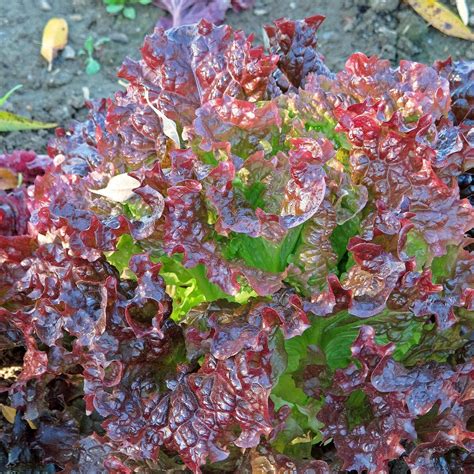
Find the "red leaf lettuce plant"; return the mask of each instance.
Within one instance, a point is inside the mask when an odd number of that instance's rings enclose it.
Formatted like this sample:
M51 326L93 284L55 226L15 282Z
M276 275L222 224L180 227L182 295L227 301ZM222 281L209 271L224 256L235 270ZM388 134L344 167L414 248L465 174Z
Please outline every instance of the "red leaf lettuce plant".
M23 151L1 157L1 166L23 176L22 185L0 193L0 350L23 354L23 368L16 381L2 382L3 404L16 408L16 420L0 426L1 444L9 466L44 463L73 472L243 472L388 472L394 460L417 473L473 470L474 366L473 362L474 257L467 249L472 240L464 234L474 226L474 210L467 199L461 199L456 179L474 166L472 115L461 90L472 80L472 64L444 62L431 67L403 60L396 69L387 61L357 53L348 59L344 71L331 73L316 47L316 31L324 18L316 16L300 21L280 20L266 27L269 49L254 45L242 32L204 22L164 31L161 27L145 39L141 61L126 59L118 75L129 83L126 91L91 105L89 119L66 130L58 129L45 158ZM130 174L137 182L127 199L114 199L112 187L98 195L114 176Z

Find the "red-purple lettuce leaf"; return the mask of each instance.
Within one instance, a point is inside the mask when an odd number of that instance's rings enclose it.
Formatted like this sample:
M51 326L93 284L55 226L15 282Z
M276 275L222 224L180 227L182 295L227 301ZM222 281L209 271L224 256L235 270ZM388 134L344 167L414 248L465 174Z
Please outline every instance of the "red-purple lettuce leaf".
M316 32L326 17L316 15L299 21L294 21L283 18L275 21L273 25L266 25L265 30L271 52L279 56L278 68L273 77L274 87L284 92L288 90L304 86L306 77L311 73L330 75L329 69L324 63L324 58L316 48L317 44Z
M243 11L253 7L255 0L155 0L154 4L170 13L171 18L165 17L160 19L158 24L164 28L169 28L196 23L203 19L216 24L221 24L224 20L226 11L230 8L237 12Z
M359 362L334 373L333 386L325 396L325 403L317 418L327 426L323 430L325 437L332 437L346 469L364 469L388 472L386 461L397 457L405 451L400 441L409 440L418 444L408 464L413 467L425 449L430 449L430 444L424 445L423 433L417 434L420 427L418 421L432 409L436 402L440 413L452 412L462 414L470 405L470 396L465 395L465 384L472 384L469 377L473 369L472 364L459 365L453 368L429 363L410 369L392 360L393 345L378 346L375 342L373 328L364 326L352 347L352 355ZM447 424L442 427L431 424L430 429L440 453L445 452L454 446L464 447L465 435L461 434L457 440L452 436L449 444L444 444L438 430L448 428ZM457 427L466 430L466 419L453 417L451 423L457 423Z
M393 209L399 207L403 200L409 199L409 211L415 213L411 219L416 229L423 234L434 256L444 255L448 244L461 241L465 232L474 225L474 217L472 207L464 200L459 200L459 191L456 185L448 186L439 179L433 170L432 163L435 156L434 150L426 145L421 137L428 132L432 119L426 114L413 127L407 128L401 124L399 116L395 114L389 121L382 121L376 116L380 105L371 106L367 103L352 106L347 110L338 109L339 127L346 132L353 147L351 151L351 170L352 178L355 182L364 184L373 198L382 200L388 208Z

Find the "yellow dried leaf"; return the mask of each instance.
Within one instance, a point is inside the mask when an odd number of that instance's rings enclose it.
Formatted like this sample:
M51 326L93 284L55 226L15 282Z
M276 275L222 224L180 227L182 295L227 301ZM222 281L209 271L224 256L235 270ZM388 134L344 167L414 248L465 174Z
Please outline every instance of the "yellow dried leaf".
M26 419L27 422L31 429L35 430L38 429L38 428L33 421L32 421L28 419Z
M49 128L53 128L58 125L55 123L48 123L37 121L32 120L12 113L6 111L0 110L0 132L22 131L25 130L33 130Z
M51 18L44 27L41 48L41 55L47 60L49 65L48 69L51 70L53 61L58 51L64 49L67 43L68 37L68 25L65 19L61 18Z
M3 404L0 404L0 408L3 415L7 420L9 423L13 424L15 420L16 414L16 409Z
M18 177L16 173L7 168L1 167L0 168L0 190L7 190L16 188L18 184Z
M431 25L447 35L456 37L472 41L474 41L474 34L463 22L459 17L443 4L435 0L407 0L407 1L417 13L425 19Z

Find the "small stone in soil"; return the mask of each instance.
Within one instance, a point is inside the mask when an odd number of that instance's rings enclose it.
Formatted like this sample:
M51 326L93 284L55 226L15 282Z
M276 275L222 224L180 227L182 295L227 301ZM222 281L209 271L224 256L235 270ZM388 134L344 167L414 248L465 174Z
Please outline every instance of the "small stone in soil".
M115 42L117 43L126 44L129 42L129 38L125 33L117 32L112 32L109 36L110 40Z
M399 38L405 38L409 39L413 43L417 43L421 44L426 41L426 37L428 30L428 25L423 19L407 10L408 11L403 11L398 15L399 19L399 25L398 30L399 34Z
M38 0L38 5L41 10L46 11L50 11L52 8L50 4L49 4L47 0Z
M82 87L83 96L85 101L89 101L90 99L90 91L88 87L87 86L83 86L85 87Z
M59 70L58 73L47 81L47 86L50 88L54 88L62 86L69 83L72 79L72 75L70 72L63 70Z
M68 107L65 105L55 110L55 112L54 117L56 121L61 122L66 122L70 120L71 114Z
M70 60L75 58L76 57L76 53L74 49L70 46L68 45L67 44L62 53L62 57L67 60Z
M398 8L399 4L399 0L371 0L371 6L375 11L382 12L390 12L394 11Z
M473 60L474 58L474 45L471 44L469 48L467 49L466 54L466 59L471 60Z
M77 110L82 108L83 106L84 108L84 98L82 94L78 92L74 93L73 93L68 102L68 104L72 107Z

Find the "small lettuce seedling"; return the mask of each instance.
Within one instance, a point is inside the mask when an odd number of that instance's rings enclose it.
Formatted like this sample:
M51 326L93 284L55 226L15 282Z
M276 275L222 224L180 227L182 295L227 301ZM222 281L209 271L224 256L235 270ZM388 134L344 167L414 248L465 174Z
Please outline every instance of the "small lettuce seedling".
M93 75L99 72L101 68L100 62L94 58L94 52L102 45L110 41L109 38L105 37L101 38L94 42L93 38L90 34L84 43L84 49L79 52L79 54L86 54L87 56L85 61L86 63L86 73L89 75Z
M137 4L146 5L150 4L153 0L103 0L103 2L106 6L106 11L111 14L122 14L126 18L133 20L136 18L136 10L133 6L133 4Z

